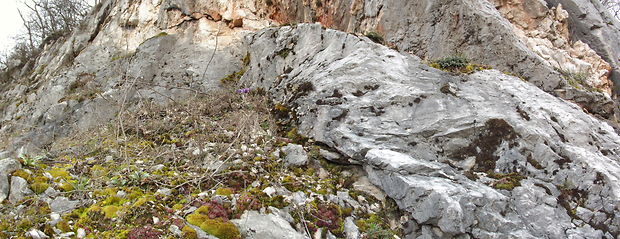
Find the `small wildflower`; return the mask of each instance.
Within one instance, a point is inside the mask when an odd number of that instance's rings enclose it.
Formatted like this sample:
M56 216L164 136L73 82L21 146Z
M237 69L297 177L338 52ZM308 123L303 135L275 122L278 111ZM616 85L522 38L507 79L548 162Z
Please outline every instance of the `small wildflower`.
M248 93L250 92L250 88L242 88L244 89L240 89L236 90L236 93L245 94L243 93Z

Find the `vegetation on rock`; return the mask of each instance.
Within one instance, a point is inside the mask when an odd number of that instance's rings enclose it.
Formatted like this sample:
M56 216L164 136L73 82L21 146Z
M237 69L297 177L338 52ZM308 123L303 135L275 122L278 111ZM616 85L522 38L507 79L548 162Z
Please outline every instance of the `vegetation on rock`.
M319 147L303 136L291 124L295 113L284 105L270 102L265 95L256 90L245 93L234 93L235 83L219 92L167 106L144 101L136 111L124 113L120 121L103 128L57 141L46 155L35 158L24 156L21 161L25 168L12 173L27 180L35 193L23 200L24 210L17 213L6 207L1 207L0 225L17 220L17 227L3 226L3 237L23 236L26 231L36 228L50 236L76 232L83 229L90 238L158 238L172 236L197 238L196 230L187 225L193 225L210 234L222 238L240 238L239 229L228 220L238 218L247 210L266 210L270 207L284 209L290 212L295 221L293 226L308 233L327 232L344 237L344 218L350 216L362 223L383 210L383 203L369 195L353 189L354 178L347 171L358 171L355 167L334 165L318 155ZM291 141L309 147L313 164L296 168L287 168L277 150ZM60 192L71 200L80 201L78 207L62 214L58 222L50 224L50 210L43 198L46 190ZM386 218L372 219L372 226L362 227L360 231L371 238L380 231L399 234L396 228L391 228ZM335 204L326 197L341 191L348 192L362 207ZM292 193L301 193L309 199L304 207L293 203ZM284 193L266 194L267 188L280 188ZM168 228L173 225L180 229L180 235L174 234ZM318 175L322 170L330 173Z
M461 55L454 55L431 61L429 64L431 67L445 71L450 72L457 73L470 74L474 72L484 70L491 69L491 67L489 66L472 63L465 57Z

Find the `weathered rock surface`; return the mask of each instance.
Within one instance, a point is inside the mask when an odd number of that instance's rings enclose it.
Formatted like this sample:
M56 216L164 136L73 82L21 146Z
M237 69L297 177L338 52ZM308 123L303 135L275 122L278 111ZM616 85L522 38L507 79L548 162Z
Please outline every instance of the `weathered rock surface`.
M590 69L596 75L602 74L607 68L589 61L558 59L557 56L598 59L584 44L573 44L574 52L554 49L550 52L533 49L514 32L514 27L488 0L447 1L350 0L325 3L314 1L212 1L166 0L138 2L123 0L119 1L103 1L81 28L68 37L46 46L41 56L27 63L21 73L12 76L11 83L4 86L2 96L5 106L0 117L3 122L0 133L9 134L20 132L17 137L7 139L12 152L24 146L25 151L36 151L57 139L81 129L93 128L103 122L109 122L119 113L144 100L153 100L163 104L171 100L217 88L218 80L241 69L244 48L238 44L244 34L271 25L273 21L280 23L305 22L320 22L325 26L358 33L379 32L389 44L426 59L434 59L453 54L461 53L479 63L488 64L500 70L515 73L545 90L577 103L592 113L608 118L612 117L614 106L608 95L585 89L576 89L559 74L549 62L557 62L580 69ZM607 18L600 14L601 9L598 5L574 0L561 0L562 4L569 14L569 25L582 30L573 37L586 43L617 72L618 45L613 42L618 31L616 25L603 24ZM606 80L588 83L604 91L611 87ZM546 7L527 9L536 16L543 14ZM586 14L584 24L574 20L584 14ZM536 23L546 23L536 17Z
M466 75L455 75L427 67L419 58L403 54L365 39L333 30L323 30L320 25L301 25L277 29L267 29L247 38L252 58L250 68L242 80L250 86L263 88L272 94L275 101L293 107L298 118L300 132L364 164L372 182L381 187L402 209L411 213L409 234L440 237L472 236L476 238L537 238L541 237L562 238L584 235L616 237L620 231L620 138L610 126L585 113L577 106L548 94L531 84L493 70ZM498 189L510 176L493 179L489 173L504 175L518 175L524 179L511 190ZM286 57L277 54L284 49L291 50Z
M546 2L553 6L561 4L568 13L571 36L586 43L592 48L613 67L613 72L611 76L612 81L615 83L616 91L620 91L620 22L608 14L605 7L598 1L572 0L546 0Z
M69 200L68 198L60 196L50 200L49 205L50 208L53 213L60 213L60 214L69 212L74 209L79 205L79 201Z
M10 159L4 159L0 160L0 203L6 199L9 195L10 183L9 178L10 180L10 174L17 170L21 168L21 164L16 160Z
M239 219L231 220L234 224L236 224L244 238L267 239L301 239L308 238L294 230L286 220L275 214L261 214L256 211L246 211Z
M325 26L351 32L379 32L387 42L401 50L410 52L424 59L436 59L450 55L461 54L477 62L490 65L502 71L514 73L548 92L553 92L562 98L576 102L590 111L606 118L613 117L613 104L610 98L600 93L575 88L568 83L566 77L557 72L549 62L531 49L515 34L513 25L505 19L490 1L482 0L451 1L447 0L433 1L365 0L347 0L327 3L311 2L302 4L295 1L276 1L272 6L259 5L259 9L265 10L268 17L282 23L299 22L319 22ZM602 82L603 89L610 89L605 77ZM545 55L554 55L559 53L545 51ZM601 68L596 74L603 73ZM534 3L528 5L534 7Z
M543 0L508 1L494 0L496 7L504 17L513 24L516 35L535 53L544 59L551 66L564 74L570 84L576 87L586 87L592 89L597 89L611 96L613 84L608 78L611 73L611 66L586 44L578 40L573 40L569 32L568 21L569 13L564 10L561 4L552 8L548 8Z
M283 147L282 148L282 152L286 154L285 159L287 165L294 166L301 166L306 164L308 160L308 156L306 152L303 147L303 146L295 144L289 144Z
M29 231L28 232L27 234L30 238L35 239L42 239L49 238L45 233L37 229L33 229Z
M29 64L35 67L12 80L12 84L7 84L2 92L2 99L7 103L0 117L2 121L1 133L23 132L10 139L9 150L14 151L24 147L24 151L32 153L60 138L80 130L101 126L102 122L110 122L122 111L131 109L140 102L151 101L163 104L192 95L208 92L219 87L219 80L240 70L245 52L240 43L243 36L250 30L266 26L265 20L245 21L244 28L229 28L224 20L216 20L206 15L198 19L192 18L176 10L174 1L144 1L139 3L125 0L121 1L104 1L82 28L56 44L48 45L40 57ZM223 12L235 4L231 0L217 10ZM203 1L206 6L212 6L212 2Z
M358 228L351 217L348 217L345 219L344 228L346 234L346 238L349 239L356 239L360 237L359 229Z
M11 203L15 204L19 202L27 196L33 193L32 190L30 190L28 182L24 179L20 177L13 176L11 178L10 193L8 199Z
M12 136L2 139L9 151L36 151L80 130L116 123L115 118L145 102L163 104L219 88L219 79L244 70L244 57L249 55L251 65L243 80L249 87L266 89L276 101L295 109L301 133L330 148L318 153L335 162L363 164L369 180L384 191L378 190L362 179L353 185L380 199L392 198L407 215L406 233L411 237L462 238L611 238L620 236L620 137L610 126L583 112L580 106L591 113L610 119L615 108L611 100L609 77L617 84L618 80L618 23L604 15L597 1L563 0L524 0L516 14L486 0L436 1L368 0L312 1L155 0L151 1L110 0L103 2L77 32L46 47L40 57L29 62L2 86L1 134ZM480 63L521 76L526 82L494 70L465 75L455 75L427 67L423 61L460 53ZM253 212L243 216L257 220L237 224L247 234L256 233L255 237L299 236L284 219ZM596 76L584 83L595 90L578 89L556 70L566 66L573 71L587 71ZM9 175L20 166L16 160L1 160L0 165L0 202L9 195ZM271 25L276 23L319 22L324 26L352 32L357 35L322 29L320 25L303 25L253 32ZM76 203L59 197L50 205L55 212L70 210ZM393 50L359 36L368 32L378 32ZM290 198L295 205L303 205L311 195L296 191ZM352 204L345 191L331 198L337 204ZM15 195L22 191L24 180L16 179ZM353 226L348 219L348 235L356 235ZM78 238L87 236L84 229L77 229ZM292 165L302 165L296 157ZM246 35L248 44L240 44Z

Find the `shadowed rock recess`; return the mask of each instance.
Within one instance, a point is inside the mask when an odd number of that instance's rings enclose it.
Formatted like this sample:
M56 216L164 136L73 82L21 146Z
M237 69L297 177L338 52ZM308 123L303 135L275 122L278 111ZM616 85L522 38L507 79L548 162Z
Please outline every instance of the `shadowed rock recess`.
M87 20L70 34L43 47L41 55L27 62L11 63L1 76L0 238L479 238L620 238L620 143L617 100L620 69L620 24L605 13L599 1L563 0L463 0L459 1L351 0L333 1L261 0L107 0L94 7Z

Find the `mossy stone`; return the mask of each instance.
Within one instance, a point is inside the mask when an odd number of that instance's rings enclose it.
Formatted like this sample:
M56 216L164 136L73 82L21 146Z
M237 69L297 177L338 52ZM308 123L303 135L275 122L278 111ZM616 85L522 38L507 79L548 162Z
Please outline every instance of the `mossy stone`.
M200 226L201 229L208 233L221 239L231 239L240 238L240 232L234 224L229 221L225 221L220 218L215 219L208 219L203 222Z
M104 206L102 209L102 211L105 215L106 218L114 218L117 216L117 212L118 212L120 208L117 206L111 205L107 205L109 206Z
M197 239L198 237L197 232L192 228L188 226L184 226L182 229L182 237L188 239Z
M49 188L49 184L42 182L37 182L32 184L31 183L31 188L36 194L40 194L44 192Z

